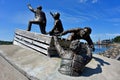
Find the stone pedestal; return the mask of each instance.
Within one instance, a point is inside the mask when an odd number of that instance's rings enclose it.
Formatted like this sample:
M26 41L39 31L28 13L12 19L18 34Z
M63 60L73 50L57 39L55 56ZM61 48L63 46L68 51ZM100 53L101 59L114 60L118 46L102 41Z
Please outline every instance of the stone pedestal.
M56 55L57 53L57 52L54 46L54 41L52 36L41 34L28 31L17 29L15 32L15 34L13 44L16 45L26 48L34 50L39 52L48 56ZM60 40L59 40L62 47L63 45L64 49L68 48L70 43L70 41L67 41L64 39Z

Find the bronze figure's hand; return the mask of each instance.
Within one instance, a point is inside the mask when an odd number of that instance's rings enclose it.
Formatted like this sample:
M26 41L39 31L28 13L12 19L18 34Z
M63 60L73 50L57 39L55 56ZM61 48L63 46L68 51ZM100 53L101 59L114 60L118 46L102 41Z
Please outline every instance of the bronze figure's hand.
M27 6L31 6L30 2L29 4L28 2Z

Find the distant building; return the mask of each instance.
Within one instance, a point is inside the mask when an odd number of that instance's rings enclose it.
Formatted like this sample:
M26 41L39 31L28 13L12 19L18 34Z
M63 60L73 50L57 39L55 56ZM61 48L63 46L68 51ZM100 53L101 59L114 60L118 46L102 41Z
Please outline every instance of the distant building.
M103 40L102 39L101 44L109 44L113 42L110 40Z

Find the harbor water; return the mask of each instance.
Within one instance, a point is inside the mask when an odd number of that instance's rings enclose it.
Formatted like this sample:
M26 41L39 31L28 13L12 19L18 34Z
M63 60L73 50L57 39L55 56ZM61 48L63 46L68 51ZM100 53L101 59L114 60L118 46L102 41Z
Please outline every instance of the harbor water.
M95 45L95 49L94 53L96 54L101 53L105 51L110 48L112 47L108 45Z

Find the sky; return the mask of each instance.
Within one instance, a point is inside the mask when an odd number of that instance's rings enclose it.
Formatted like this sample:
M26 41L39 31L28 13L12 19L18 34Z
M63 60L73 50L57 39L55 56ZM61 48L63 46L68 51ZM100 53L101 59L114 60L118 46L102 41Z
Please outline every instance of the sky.
M28 25L28 21L33 19L34 17L34 13L33 13L28 9L27 4L29 4L29 2L34 9L38 6L40 5L44 8L42 10L45 12L47 20L46 31L48 32L53 28L54 22L54 21L51 15L50 16L50 11L54 13L57 12L61 13L60 14L60 18L62 22L65 31L66 30L80 27L82 28L87 27L91 27L92 29L91 37L94 42L95 42L100 39L101 40L108 39L112 39L117 36L120 36L120 0L0 0L0 40L8 41L12 41L14 38L14 33L16 29L19 29L26 30ZM32 29L31 32L41 33L38 25L32 25Z

